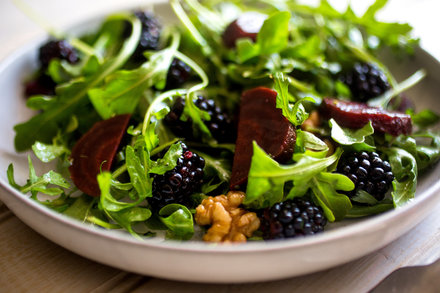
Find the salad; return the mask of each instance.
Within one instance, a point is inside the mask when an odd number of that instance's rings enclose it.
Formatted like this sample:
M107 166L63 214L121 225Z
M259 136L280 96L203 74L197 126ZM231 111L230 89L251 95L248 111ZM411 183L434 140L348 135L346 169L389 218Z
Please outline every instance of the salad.
M25 85L26 105L35 111L35 116L15 126L15 149L20 152L31 149L38 160L57 167L44 174L37 174L29 155L29 178L23 186L15 181L13 164L8 167L7 174L10 185L51 209L83 222L109 229L124 229L137 238L152 237L164 231L166 239L186 240L197 239L212 242L242 242L299 237L320 233L335 221L378 214L404 205L414 199L418 176L440 159L440 136L431 130L440 117L429 110L416 111L413 102L403 92L418 83L426 74L423 68L399 83L377 56L388 49L397 59L412 55L417 41L411 35L411 27L407 24L379 22L375 15L388 1L378 0L360 16L349 7L343 12L336 10L325 0L312 7L295 1L273 0L246 1L190 0L170 0L170 4L180 22L176 25L165 25L153 12L139 10L109 16L97 30L82 36L57 35L39 48L39 69Z

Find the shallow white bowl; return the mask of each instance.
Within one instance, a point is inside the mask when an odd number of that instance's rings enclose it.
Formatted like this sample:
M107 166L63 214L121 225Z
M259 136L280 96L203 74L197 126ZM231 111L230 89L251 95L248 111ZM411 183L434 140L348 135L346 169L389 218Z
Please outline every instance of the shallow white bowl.
M22 48L4 60L0 65L0 87L2 91L2 98L0 102L0 129L2 136L0 144L0 182L2 190L0 198L22 221L41 234L56 243L78 254L96 261L128 271L170 279L204 282L221 282L226 283L273 280L309 273L339 265L363 256L384 246L410 230L426 216L440 199L438 195L440 187L439 177L440 165L432 169L420 178L415 200L402 208L366 219L351 221L343 221L322 234L304 238L281 241L247 243L243 245L216 245L197 242L176 242L157 239L136 240L125 233L114 231L109 231L81 223L56 213L38 204L9 186L6 176L6 170L10 162L14 164L16 176L19 182L24 182L28 176L27 154L17 154L13 147L14 125L28 119L32 114L24 105L22 94L22 80L36 69L36 51L43 40L36 40L27 46ZM440 88L440 63L422 50L418 49L414 58L404 64L391 57L386 58L392 71L400 81L421 67L428 70L430 76L407 94L414 99L418 109L428 108L439 111L440 107L437 98ZM155 11L166 19L170 19L171 13L167 5L159 5ZM81 25L80 31L89 25Z

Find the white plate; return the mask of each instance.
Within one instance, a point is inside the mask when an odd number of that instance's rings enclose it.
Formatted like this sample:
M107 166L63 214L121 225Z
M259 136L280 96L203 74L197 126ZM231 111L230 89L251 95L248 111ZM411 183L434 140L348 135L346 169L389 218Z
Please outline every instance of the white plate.
M36 40L31 44L19 50L4 60L0 66L0 87L2 91L2 98L0 102L0 129L2 136L0 143L0 177L1 188L0 198L24 223L54 242L76 253L99 262L132 272L177 280L226 283L273 280L309 273L339 265L363 256L386 245L411 229L425 217L440 198L436 196L440 188L439 176L440 172L440 164L420 178L416 198L413 202L400 209L359 221L345 221L319 235L293 240L248 243L244 245L216 245L197 242L177 242L155 239L137 240L124 233L116 231L109 231L81 223L58 214L38 204L9 186L6 176L6 168L12 161L19 182L24 182L27 177L27 154L17 154L13 149L14 125L28 119L32 113L25 108L22 93L22 79L35 69L37 48L44 40ZM440 89L440 64L425 52L418 49L415 57L410 62L402 63L396 61L392 64L393 58L387 58L392 71L400 81L421 67L428 69L429 77L409 92L419 109L428 108L439 111L440 105L436 100ZM160 5L156 11L168 20L171 14L167 5Z

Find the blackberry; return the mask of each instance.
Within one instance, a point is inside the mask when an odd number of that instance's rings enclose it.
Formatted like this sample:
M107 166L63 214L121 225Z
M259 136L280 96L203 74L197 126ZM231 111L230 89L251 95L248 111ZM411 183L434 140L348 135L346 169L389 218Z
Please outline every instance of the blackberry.
M145 11L135 11L134 14L141 22L142 26L142 29L140 38L139 43L132 57L136 61L144 61L145 59L144 54L143 56L144 51L149 50L156 50L159 48L159 44L160 36L162 28L160 23L156 17L152 13ZM131 27L130 32L131 34Z
M355 185L355 189L347 195L351 197L354 196L359 189L363 190L373 196L378 200L382 200L389 189L394 178L389 162L381 159L378 153L374 152L354 152L346 154L341 158L338 164L337 172L346 175Z
M235 132L233 124L228 114L215 104L214 100L205 98L201 96L198 96L194 103L198 108L207 112L210 116L211 120L205 122L213 137L219 142L231 142L235 141ZM196 140L193 133L192 120L182 121L180 118L183 112L185 104L185 99L179 97L172 106L171 110L164 119L165 124L171 129L171 131L180 137L183 137L189 140Z
M77 51L65 40L52 40L47 43L41 47L40 46L39 53L39 60L43 69L48 68L50 61L56 58L63 60L65 60L71 64L73 64L79 61L79 57Z
M351 71L347 74L341 77L342 82L343 82L350 88L353 98L354 99L361 102L365 102L384 93L391 88L385 74L372 64L366 63L356 63Z
M28 97L35 95L55 95L55 90L56 84L52 79L51 77L45 74L41 74L36 77L36 79L30 81L25 84L25 96Z
M262 230L264 239L272 239L293 238L299 236L303 236L315 234L323 231L327 221L321 208L309 201L301 198L295 198L292 200L288 200L274 205L270 208L264 209L261 218L260 216L261 224L260 229Z
M183 150L182 155L178 158L176 167L162 175L153 174L153 191L152 197L147 200L156 211L168 204L173 203L178 203L190 207L192 204L190 195L198 191L202 185L203 181L205 161L202 157L195 153L190 151L184 143L181 143Z
M176 58L174 58L170 66L169 70L167 74L166 87L167 91L169 89L173 89L181 87L181 86L191 78L192 74L192 69L187 64L180 60Z

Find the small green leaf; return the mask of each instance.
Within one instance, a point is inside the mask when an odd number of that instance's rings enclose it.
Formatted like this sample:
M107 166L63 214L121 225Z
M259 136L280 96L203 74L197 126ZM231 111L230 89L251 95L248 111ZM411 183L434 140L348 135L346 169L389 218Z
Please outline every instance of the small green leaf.
M294 156L295 164L289 165L281 165L274 160L267 154L254 142L253 145L253 155L248 177L248 181L244 205L256 208L263 208L271 206L275 203L283 200L284 194L284 184L288 181L294 181L294 186L303 187L307 187L309 182L318 174L326 170L331 165L337 161L342 153L342 149L337 149L335 153L331 156L326 158L315 158L302 154L297 154ZM297 196L294 194L289 194L290 197Z
M374 133L374 129L372 125L371 121L360 129L355 130L353 129L343 128L338 125L336 121L332 118L329 122L331 129L331 137L337 142L342 145L351 146L358 150L374 151L375 147L370 145L365 142L367 137Z
M257 36L257 43L259 46L261 54L270 54L279 52L287 46L289 33L289 21L291 16L290 12L284 11L282 12L277 12L266 19L264 23Z
M440 120L440 116L436 113L428 109L426 109L419 112L420 113L415 113L411 110L407 111L407 113L411 115L411 118L412 122L420 127L425 128L433 125L439 122Z
M415 194L417 182L417 173L418 175L416 159L408 152L399 148L393 147L388 149L383 149L383 151L388 157L395 178L393 181L393 189L392 193L393 202L395 207L400 207L404 205L415 198Z
M132 146L127 146L126 151L126 160L127 170L129 174L131 183L136 190L140 198L145 198L151 196L152 188L152 179L148 177L145 168L142 164L140 158L136 154Z
M166 172L171 170L175 168L176 167L178 158L182 155L183 151L181 143L174 143L168 150L163 157L164 158L159 159L155 162L153 162L151 169L148 171L151 173L162 175Z
M185 206L177 204L169 204L162 208L159 212L159 217L163 224L165 224L169 230L168 238L186 240L190 239L194 233L194 227L192 213Z
M67 147L63 145L47 144L37 141L32 145L32 149L35 155L43 162L47 163L64 154L68 154L71 152L70 151Z

